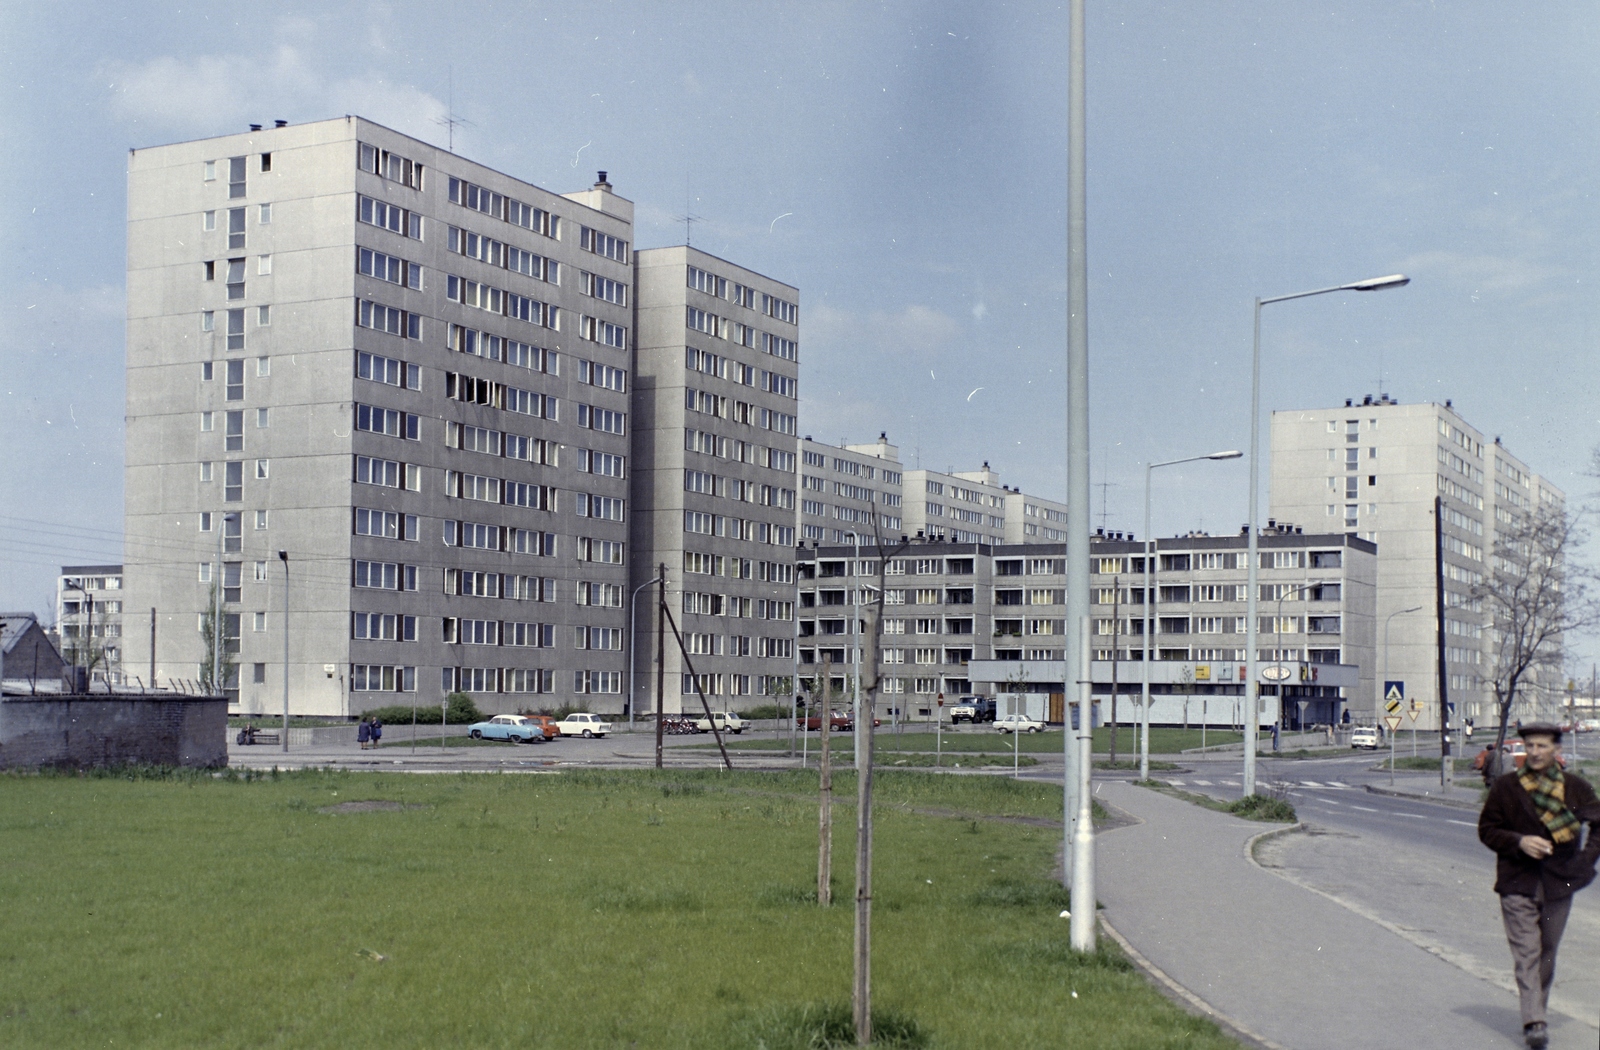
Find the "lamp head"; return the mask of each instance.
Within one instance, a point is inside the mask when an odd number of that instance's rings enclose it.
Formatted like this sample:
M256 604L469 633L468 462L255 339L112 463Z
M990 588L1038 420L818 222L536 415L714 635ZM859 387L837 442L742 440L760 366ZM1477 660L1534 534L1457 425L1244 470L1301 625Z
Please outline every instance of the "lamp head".
M286 564L288 560L288 551L280 549L278 552L278 558Z
M1205 458L1212 460L1228 460L1241 458L1243 454L1240 450L1229 450L1211 454Z
M1355 282L1347 286L1350 290L1363 291L1371 291L1402 287L1409 283L1410 278L1400 273L1388 276L1373 278Z

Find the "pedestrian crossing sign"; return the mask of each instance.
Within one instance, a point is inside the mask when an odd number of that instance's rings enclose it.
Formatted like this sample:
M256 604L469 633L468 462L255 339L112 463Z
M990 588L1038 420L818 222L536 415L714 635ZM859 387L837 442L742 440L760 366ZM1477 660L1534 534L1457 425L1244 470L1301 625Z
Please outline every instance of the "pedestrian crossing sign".
M1393 680L1385 680L1384 700L1389 701L1403 701L1405 698L1405 689L1403 681Z

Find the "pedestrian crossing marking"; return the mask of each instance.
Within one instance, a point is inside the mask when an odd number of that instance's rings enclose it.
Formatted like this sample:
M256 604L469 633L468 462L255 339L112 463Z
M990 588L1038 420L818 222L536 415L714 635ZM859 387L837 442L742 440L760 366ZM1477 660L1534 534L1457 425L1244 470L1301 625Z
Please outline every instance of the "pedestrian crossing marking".
M1226 786L1236 787L1240 786L1240 783L1236 781L1225 781L1222 783Z
M1167 781L1170 785L1177 786L1185 786L1185 782L1181 780L1175 779L1171 779Z
M1212 782L1207 780L1201 780L1197 779L1194 783L1200 786L1212 786Z
M1311 781L1301 781L1302 786L1313 788L1321 788L1323 785L1317 782Z

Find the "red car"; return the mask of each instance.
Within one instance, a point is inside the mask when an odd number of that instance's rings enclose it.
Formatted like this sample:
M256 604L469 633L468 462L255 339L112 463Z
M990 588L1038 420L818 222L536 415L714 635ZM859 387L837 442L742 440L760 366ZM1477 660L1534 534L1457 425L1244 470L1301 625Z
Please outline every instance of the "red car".
M854 729L853 719L846 713L835 711L831 711L829 716L830 730L839 732L850 731ZM820 715L811 715L807 716L797 716L796 725L806 732L819 730L821 720ZM875 718L872 723L875 728L881 726L881 721Z
M555 740L562 735L555 718L549 715L535 714L527 714L526 717L544 732L546 740Z
M1503 744L1502 752L1510 756L1516 769L1520 770L1524 765L1526 758L1525 748L1522 739L1509 739ZM1492 745L1486 745L1474 759L1472 768L1476 771L1483 771L1492 752ZM1561 768L1565 768L1567 764L1566 754L1557 755L1557 760Z

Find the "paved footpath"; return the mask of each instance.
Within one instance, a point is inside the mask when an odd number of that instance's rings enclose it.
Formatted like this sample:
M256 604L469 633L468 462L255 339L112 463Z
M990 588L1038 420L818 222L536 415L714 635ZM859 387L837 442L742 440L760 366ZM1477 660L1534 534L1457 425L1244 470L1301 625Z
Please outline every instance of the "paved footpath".
M1247 842L1273 826L1242 820L1124 782L1102 781L1097 795L1142 822L1103 833L1098 839L1097 889L1107 922L1155 967L1263 1044L1297 1050L1404 1047L1408 1050L1502 1050L1523 1045L1515 996L1461 970L1335 902L1258 867L1246 855ZM1551 1046L1557 1050L1595 1046L1595 1028L1551 1012Z

